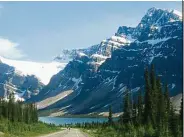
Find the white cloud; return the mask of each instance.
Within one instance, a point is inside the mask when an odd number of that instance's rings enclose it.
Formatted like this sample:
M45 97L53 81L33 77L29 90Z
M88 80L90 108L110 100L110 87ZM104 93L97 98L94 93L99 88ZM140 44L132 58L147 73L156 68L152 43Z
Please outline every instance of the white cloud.
M23 52L19 49L18 48L18 44L11 41L7 39L1 38L0 39L0 56L2 56L6 58L13 59L17 59L21 58L25 56L25 54L23 54Z

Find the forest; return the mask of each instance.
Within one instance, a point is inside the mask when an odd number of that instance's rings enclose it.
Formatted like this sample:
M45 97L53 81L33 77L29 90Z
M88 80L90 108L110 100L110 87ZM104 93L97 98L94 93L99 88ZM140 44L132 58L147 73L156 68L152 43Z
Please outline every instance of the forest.
M123 108L122 107L123 114L119 117L118 121L114 121L112 117L112 109L113 105L109 106L109 115L107 123L93 123L91 124L87 123L81 124L77 124L76 126L83 129L86 133L87 132L93 136L102 137L181 137L183 134L183 97L182 99L179 113L177 113L170 100L169 96L169 92L167 84L162 84L160 78L155 74L154 65L151 65L150 71L147 67L145 70L144 77L145 81L144 92L140 90L136 100L132 100L132 96L130 91L128 88L125 92L122 100Z
M36 104L30 103L28 104L21 101L15 101L14 93L10 93L7 99L4 98L0 98L0 133L2 132L4 137L17 137L15 136L23 137L38 136L36 135L51 133L49 132L54 132L60 130L60 128L52 124L46 124L38 121L38 114ZM1 133L0 135L1 137Z

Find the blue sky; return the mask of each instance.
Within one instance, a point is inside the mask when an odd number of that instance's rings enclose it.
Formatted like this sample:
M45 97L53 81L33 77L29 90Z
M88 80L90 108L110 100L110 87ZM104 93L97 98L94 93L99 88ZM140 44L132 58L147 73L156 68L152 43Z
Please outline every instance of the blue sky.
M136 26L149 8L154 7L168 9L176 9L182 12L182 7L181 2L0 2L0 55L9 58L25 60L40 61L44 62L51 61L54 56L60 53L61 49L68 49L77 48L88 47L92 45L97 44L102 40L109 37L114 34L117 30L119 26L125 25L130 26Z

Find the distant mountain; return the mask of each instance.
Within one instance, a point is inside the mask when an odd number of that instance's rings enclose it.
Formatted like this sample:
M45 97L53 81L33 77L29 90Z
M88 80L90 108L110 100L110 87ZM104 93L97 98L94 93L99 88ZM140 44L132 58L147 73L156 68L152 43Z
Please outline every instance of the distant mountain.
M2 96L6 97L9 93L11 91L16 93L18 99L19 98L26 99L31 97L31 95L35 95L39 93L39 92L43 87L45 85L49 83L50 79L53 75L57 73L65 67L66 63L53 62L49 63L41 63L25 61L12 60L1 57L0 58L0 90L0 96Z
M35 75L43 84L47 85L49 83L50 79L53 75L57 73L65 67L67 63L62 63L54 61L53 61L49 63L44 63L28 61L14 60L8 59L1 57L0 58L1 62L11 66L15 68L16 72L20 74L21 75Z
M182 92L182 47L182 42L183 38L182 33L182 14L175 10L164 10L155 8L151 8L147 12L139 24L135 27L120 26L114 36L86 49L76 49L63 51L63 53L55 58L57 60L69 60L69 62L64 69L52 77L48 85L44 87L42 91L38 95L30 100L38 102L38 107L41 109L53 109L57 112L70 113L76 114L108 111L108 105L113 105L113 112L120 112L122 97L126 88L130 88L134 99L139 89L144 90L144 69L151 64L155 65L156 74L161 78L162 84L168 83L171 96L174 96Z

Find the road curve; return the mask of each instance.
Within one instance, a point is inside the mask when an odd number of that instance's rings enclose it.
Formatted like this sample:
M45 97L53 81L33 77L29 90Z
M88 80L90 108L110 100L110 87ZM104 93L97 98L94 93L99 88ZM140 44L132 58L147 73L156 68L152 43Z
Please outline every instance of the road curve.
M38 137L88 137L88 136L80 132L80 130L78 129L71 128L70 130L66 129L61 131L46 135L40 136Z

